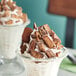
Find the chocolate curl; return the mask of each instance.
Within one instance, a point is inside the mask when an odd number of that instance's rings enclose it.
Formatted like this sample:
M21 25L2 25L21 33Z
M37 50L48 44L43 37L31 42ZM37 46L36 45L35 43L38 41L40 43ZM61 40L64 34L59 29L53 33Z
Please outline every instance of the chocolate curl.
M34 29L38 30L37 29L37 26L35 22L34 24Z

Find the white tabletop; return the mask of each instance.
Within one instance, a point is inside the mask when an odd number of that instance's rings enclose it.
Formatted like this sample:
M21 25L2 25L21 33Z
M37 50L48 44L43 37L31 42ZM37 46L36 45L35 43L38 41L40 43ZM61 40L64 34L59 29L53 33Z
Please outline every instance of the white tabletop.
M59 76L76 76L76 73L74 73L64 70L60 69L58 75ZM76 52L76 50L69 49L70 51L71 52L75 54Z

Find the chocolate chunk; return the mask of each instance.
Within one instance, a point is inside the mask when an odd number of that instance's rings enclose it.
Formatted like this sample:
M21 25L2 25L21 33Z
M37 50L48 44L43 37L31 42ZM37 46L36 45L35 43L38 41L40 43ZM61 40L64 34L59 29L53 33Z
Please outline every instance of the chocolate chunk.
M52 40L46 35L45 35L41 38L43 38L43 40L45 43L49 48L53 48L54 45L53 40Z
M10 24L8 25L13 24L13 20L8 20L10 21L6 21L5 24Z
M49 24L45 24L44 26L43 24L43 28L51 35L52 32L50 31L52 31L48 25Z
M38 42L41 38L41 36L39 32L40 31L38 31L34 32L32 35L31 33L31 37L37 40Z
M34 40L33 39L30 43L28 52L35 50L36 46L36 41Z
M23 54L26 50L27 46L26 48L26 45L22 45L21 48L21 53Z
M61 43L61 41L58 36L54 33L52 36L53 39L55 43L59 43L57 42Z
M55 55L51 50L48 50L45 52L48 58L56 57L56 53Z
M45 45L44 44L40 42L39 44L38 42L38 47L41 52L45 52L46 50L45 49Z
M4 22L0 21L0 25L3 25L3 23Z
M39 52L35 51L31 51L30 53L31 55L32 56L36 58L43 58L45 56Z
M24 31L22 37L22 41L28 43L29 43L30 40L30 36L33 31L31 28L27 27L24 29Z
M40 35L42 36L47 34L47 31L42 28L40 28L39 31Z
M36 40L39 41L40 41L41 36L39 32L37 31L35 32Z

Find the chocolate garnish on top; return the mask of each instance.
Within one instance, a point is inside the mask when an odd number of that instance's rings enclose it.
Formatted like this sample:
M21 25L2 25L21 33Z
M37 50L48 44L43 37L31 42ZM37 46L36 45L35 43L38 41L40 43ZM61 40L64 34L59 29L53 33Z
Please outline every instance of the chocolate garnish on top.
M54 31L51 29L50 28L47 24L43 25L44 26L37 27L36 22L34 25L34 31L31 31L30 35L27 30L24 34L25 34L25 36L26 42L28 40L28 46L29 44L28 52L30 55L36 58L44 58L45 56L45 54L47 58L58 57L61 52L57 52L55 53L51 50L54 49L59 50L63 48L63 45L61 45L61 41ZM29 34L29 41L28 39L26 33L27 34ZM24 43L26 43L25 40Z

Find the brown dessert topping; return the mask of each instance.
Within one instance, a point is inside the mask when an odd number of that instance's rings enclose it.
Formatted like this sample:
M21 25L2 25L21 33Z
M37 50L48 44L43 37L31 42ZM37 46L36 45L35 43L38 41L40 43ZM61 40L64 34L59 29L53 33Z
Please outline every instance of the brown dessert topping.
M13 20L8 20L10 21L6 21L5 24L13 24Z
M32 34L32 31L30 31L30 28L26 28L25 33L22 34L26 35L22 37L24 42L26 43L28 41L29 46L28 53L32 56L36 58L43 58L45 54L48 58L57 57L58 57L61 52L60 51L55 53L50 49L58 49L59 50L63 48L62 44L61 46L61 41L57 35L56 35L54 31L50 29L50 28L47 24L39 27L39 29L36 25L35 23L34 26L35 29ZM30 42L30 37L32 39Z
M43 40L45 43L49 48L53 48L54 45L53 40L52 40L46 35L45 35L41 38L43 38Z
M27 46L26 48L26 45L22 45L21 48L21 53L23 54L26 50Z
M41 52L45 52L46 50L45 49L45 45L44 44L40 42L39 44L38 42L38 47Z
M2 21L0 21L0 25L3 25Z
M22 37L22 41L28 43L29 43L30 40L30 36L33 31L31 28L27 27L24 29L24 31Z
M46 24L42 26L44 27L43 28L51 35L52 34L51 31L52 31L48 25Z
M43 58L45 56L39 52L35 51L31 51L30 55L31 53L31 57L32 56L36 58Z
M46 53L47 57L49 58L56 57L56 53L55 55L51 50L47 50Z
M36 40L32 40L30 43L28 52L35 50L36 46Z

